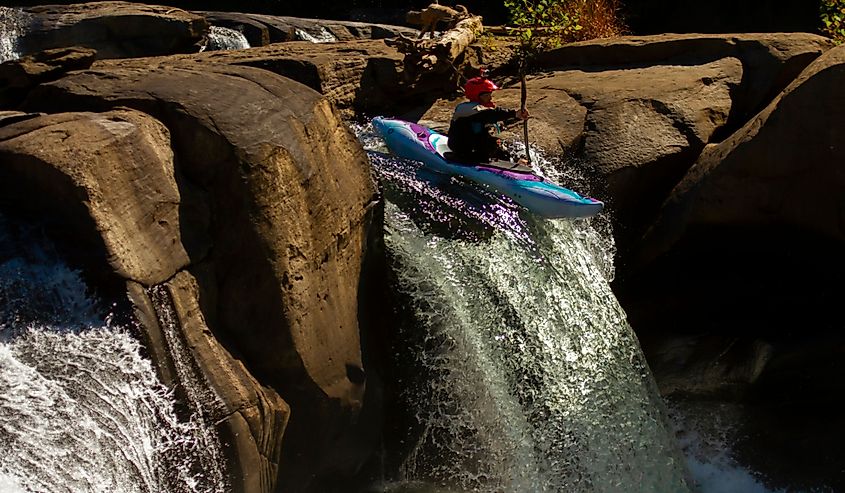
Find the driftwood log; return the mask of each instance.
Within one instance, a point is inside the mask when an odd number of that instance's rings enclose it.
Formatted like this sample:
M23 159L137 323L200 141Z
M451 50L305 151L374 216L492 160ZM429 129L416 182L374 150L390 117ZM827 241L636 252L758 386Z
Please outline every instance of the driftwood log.
M470 16L458 21L455 26L436 39L413 39L401 35L396 38L384 40L388 44L395 47L405 55L403 61L405 82L411 84L424 74L432 73L441 75L452 72L456 74L455 62L468 46L474 42L483 31L482 18L478 16Z
M447 26L447 30L454 28L458 22L471 16L466 8L462 5L456 5L454 9L450 7L434 3L420 11L409 11L406 15L406 21L410 24L420 26L420 33L418 38L422 39L426 33L430 33L430 37L433 37L436 27L438 23L445 22Z

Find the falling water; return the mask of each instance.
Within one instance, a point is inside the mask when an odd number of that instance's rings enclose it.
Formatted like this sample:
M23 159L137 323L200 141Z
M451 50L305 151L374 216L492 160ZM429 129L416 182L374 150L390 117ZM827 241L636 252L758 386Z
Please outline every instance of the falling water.
M0 63L11 60L14 60L20 57L17 44L18 39L29 24L28 16L20 9L5 7L0 6Z
M308 41L314 43L324 43L337 42L337 38L324 27L322 26L316 26L320 29L315 32L313 29L311 32L301 29L295 29L295 35L297 40Z
M172 393L159 382L150 361L145 358L131 328L116 324L96 297L89 293L79 274L62 263L45 242L30 233L20 234L0 217L0 457L0 490L16 492L175 492L182 493L227 491L214 429L197 417L184 418L176 414Z
M243 33L234 29L217 26L211 26L209 31L207 43L203 47L202 51L237 50L250 48L249 42Z
M415 164L378 153L380 143L369 135L367 127L358 129L382 182L386 198L386 244L396 278L395 285L407 323L397 323L397 358L401 361L403 400L412 412L413 433L403 439L410 443L399 472L399 484L421 482L449 490L526 492L555 491L577 492L627 491L688 492L685 468L665 418L664 408L635 337L607 282L613 271L601 238L588 221L541 221L507 201L469 183L428 173Z

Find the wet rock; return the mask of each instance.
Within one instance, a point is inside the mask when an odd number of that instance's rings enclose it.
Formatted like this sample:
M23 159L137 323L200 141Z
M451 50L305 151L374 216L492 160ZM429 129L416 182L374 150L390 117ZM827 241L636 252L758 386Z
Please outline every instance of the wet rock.
M167 204L179 214L165 223L176 230L155 244L181 246L190 262L185 266L171 266L148 279L126 274L144 285L159 283L186 269L196 280L201 315L213 336L264 388L276 391L290 408L290 420L284 430L279 475L260 480L260 491L303 490L314 477L350 475L368 457L372 443L347 441L349 433L372 435L375 429L357 429L355 423L362 411L367 380L361 356L358 316L358 284L373 219L376 190L364 151L325 97L301 84L257 68L219 64L160 64L94 67L36 87L23 106L29 110L89 110L105 112L125 106L159 120L169 130L169 148L173 154L172 172L180 193ZM279 421L243 416L252 436L267 443L282 440ZM244 455L242 470L265 477L268 465L258 466ZM146 247L131 242L119 262ZM282 417L287 411L268 399L268 411ZM144 192L125 199L131 203L146 203ZM197 361L213 365L214 355L206 355ZM60 139L55 145L57 154L63 149ZM78 203L80 198L68 197L67 203ZM342 441L344 453L334 451ZM138 152L131 146L123 152Z
M145 346L155 360L163 382L175 390L183 404L202 416L207 424L216 428L224 445L222 451L228 462L228 482L234 492L271 492L276 484L284 432L290 416L290 408L273 389L261 385L250 373L243 362L234 357L213 335L206 323L200 305L200 293L196 279L184 270L164 284L148 289L132 282L128 283L128 292L138 317L142 324ZM177 371L177 360L182 363L182 376Z

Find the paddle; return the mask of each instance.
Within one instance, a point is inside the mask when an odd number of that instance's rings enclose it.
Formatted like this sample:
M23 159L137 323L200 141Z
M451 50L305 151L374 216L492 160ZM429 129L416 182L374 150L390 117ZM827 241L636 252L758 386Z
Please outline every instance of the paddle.
M526 109L527 89L525 71L525 58L523 57L520 64L521 92L521 110L523 113ZM526 157L528 166L531 166L531 158L529 149L528 121L526 118L523 122L523 133Z

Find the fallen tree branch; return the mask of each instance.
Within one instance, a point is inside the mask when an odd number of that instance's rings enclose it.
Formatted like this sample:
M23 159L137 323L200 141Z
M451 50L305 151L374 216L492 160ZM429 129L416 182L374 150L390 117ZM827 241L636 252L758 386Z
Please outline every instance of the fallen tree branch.
M436 44L436 48L440 54L448 57L450 62L455 60L459 54L463 52L469 45L476 41L477 37L483 32L482 18L479 16L472 16L459 21L454 28L446 32L438 40Z
M447 30L455 27L458 22L471 16L466 8L462 5L456 5L455 9L437 3L433 3L421 11L409 11L406 15L406 21L410 24L422 26L418 39L422 39L426 33L430 33L432 38L437 25L437 23L447 22Z
M428 73L443 74L450 71L456 71L454 65L459 56L464 52L469 45L476 41L477 37L483 30L482 19L478 16L470 16L461 20L452 28L436 39L414 39L401 35L396 38L384 40L386 44L396 47L399 52L405 55L403 60L404 70L404 79L410 84L424 74Z

